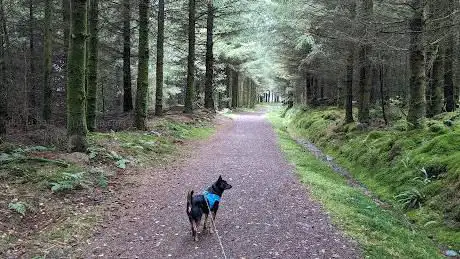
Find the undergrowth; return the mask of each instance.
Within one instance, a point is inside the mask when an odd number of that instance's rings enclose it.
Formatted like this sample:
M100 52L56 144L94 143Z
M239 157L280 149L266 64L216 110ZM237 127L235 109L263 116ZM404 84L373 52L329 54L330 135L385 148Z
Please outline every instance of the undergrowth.
M69 254L72 247L71 243L79 243L90 235L95 224L101 220L103 197L111 195L114 190L115 180L137 168L151 167L168 161L177 154L178 146L187 140L203 139L215 132L209 119L179 117L175 118L159 118L149 123L150 131L116 131L90 133L88 137L89 147L86 153L67 154L54 147L34 146L22 146L4 141L0 146L0 189L0 222L0 257L42 257L61 258Z
M425 233L438 243L459 251L460 247L460 118L459 113L446 113L427 121L426 128L407 132L407 125L401 120L395 122L388 127L362 129L358 123L343 125L344 111L334 108L315 109L297 108L288 112L284 121L284 125L292 135L308 139L336 158L340 164L349 169L353 176L363 183L382 199L405 212L410 221L416 225L418 230Z
M363 247L365 258L443 258L436 246L429 238L412 228L412 224L406 220L404 216L390 210L384 209L376 205L371 199L347 184L344 178L334 172L323 162L318 160L304 149L293 141L282 118L276 112L270 114L269 118L278 134L280 144L287 157L294 165L301 181L307 185L313 196L323 204L325 208L333 217L334 222ZM305 125L313 125L314 121L304 120ZM335 113L326 116L328 120L332 120ZM315 125L315 128L320 129L319 125ZM319 123L324 126L324 121Z

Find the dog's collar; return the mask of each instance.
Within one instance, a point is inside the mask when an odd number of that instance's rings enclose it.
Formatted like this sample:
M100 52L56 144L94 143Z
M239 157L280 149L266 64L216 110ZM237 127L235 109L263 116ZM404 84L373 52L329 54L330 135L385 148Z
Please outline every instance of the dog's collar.
M209 191L204 191L203 194L208 204L210 209L214 208L215 202L220 202L221 197L218 195L213 193L207 192Z

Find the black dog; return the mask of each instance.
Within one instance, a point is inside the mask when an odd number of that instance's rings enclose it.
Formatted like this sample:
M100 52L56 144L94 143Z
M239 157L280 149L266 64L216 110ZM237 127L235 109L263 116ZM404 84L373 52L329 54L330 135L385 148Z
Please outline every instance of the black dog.
M219 205L219 202L221 198L224 191L232 188L233 187L229 184L219 176L218 180L202 194L193 196L194 190L190 191L187 195L187 207L186 211L191 225L192 231L192 235L195 241L198 241L197 230L201 221L202 215L205 214L205 219L203 227L203 231L205 231L208 217L210 210L212 213L212 219L214 223ZM210 233L213 233L212 228L210 228Z

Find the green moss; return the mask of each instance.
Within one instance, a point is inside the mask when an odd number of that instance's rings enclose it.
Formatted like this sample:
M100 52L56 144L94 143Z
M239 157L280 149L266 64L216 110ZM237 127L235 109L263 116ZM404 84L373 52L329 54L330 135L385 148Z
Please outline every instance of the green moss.
M458 143L460 143L460 132L451 132L453 133L449 133L438 136L434 138L430 141L425 144L420 151L420 152L427 153L434 155L449 155L456 152L459 152L459 148Z
M286 130L284 121L272 113L269 117L278 133L280 144L288 159L295 165L299 177L302 182L308 185L313 196L323 204L325 209L333 216L334 223L338 225L349 235L359 242L365 251L365 257L372 258L441 258L436 246L421 232L411 229L404 217L400 215L376 206L374 202L347 184L341 176L335 173L325 164L306 152L292 140Z
M427 120L427 124L429 131L430 131L434 133L438 133L442 134L443 133L447 133L449 130L445 123L438 121L433 120L429 120L428 122Z
M291 134L297 136L308 139L336 158L336 160L350 171L356 179L363 183L376 194L390 203L398 206L398 195L416 190L424 198L419 200L421 208L409 211L411 220L415 222L419 228L439 242L460 249L460 241L458 237L460 217L460 191L460 151L458 144L460 140L460 126L456 124L460 117L457 113L445 114L429 121L425 129L407 131L407 123L402 120L395 123L392 127L385 130L372 130L365 132L354 130L355 124L342 125L340 121L332 118L344 118L342 111L332 109L310 110L304 111L296 108L286 118L277 123L284 125ZM446 126L445 119L453 122L453 126Z

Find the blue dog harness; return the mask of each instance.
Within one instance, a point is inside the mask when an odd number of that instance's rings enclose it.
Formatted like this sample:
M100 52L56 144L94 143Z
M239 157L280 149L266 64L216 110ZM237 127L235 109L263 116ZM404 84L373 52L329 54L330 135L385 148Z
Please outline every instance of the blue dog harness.
M218 195L211 193L207 192L209 191L204 191L203 194L208 204L210 209L212 209L214 206L215 202L220 202L221 197Z

